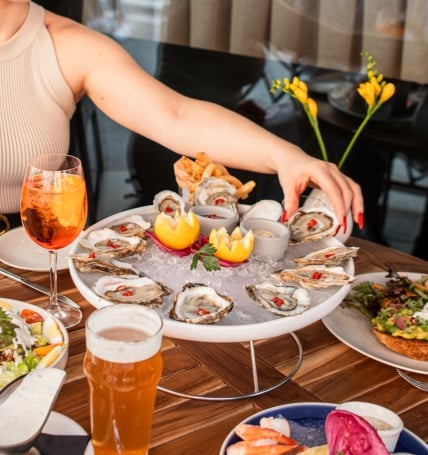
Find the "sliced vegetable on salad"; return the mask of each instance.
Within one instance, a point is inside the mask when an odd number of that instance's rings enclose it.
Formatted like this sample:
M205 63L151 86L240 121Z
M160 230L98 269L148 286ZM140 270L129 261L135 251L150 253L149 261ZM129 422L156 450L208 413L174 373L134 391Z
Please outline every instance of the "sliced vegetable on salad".
M17 310L7 303L0 301L0 389L16 378L34 369L51 365L59 356L65 346L63 336L54 318L50 316L45 317L37 311L27 308Z

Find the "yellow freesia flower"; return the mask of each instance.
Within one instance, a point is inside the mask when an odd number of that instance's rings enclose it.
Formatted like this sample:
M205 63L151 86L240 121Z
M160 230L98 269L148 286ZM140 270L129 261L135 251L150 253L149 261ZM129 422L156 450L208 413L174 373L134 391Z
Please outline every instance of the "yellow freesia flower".
M392 83L387 83L383 88L381 94L379 98L379 103L382 104L391 98L395 93L395 85Z
M315 118L317 117L318 109L318 108L317 104L315 100L311 98L308 98L307 100L307 104L310 115Z
M376 63L372 55L366 52L360 53L368 59L367 68L367 80L359 84L357 90L358 94L362 97L367 105L366 115L351 139L344 152L337 166L341 168L346 160L357 139L368 122L378 109L395 94L395 87L393 83L387 83L384 81L383 74L378 72L376 68ZM279 78L271 83L271 92L274 93L278 89L298 100L301 104L314 131L324 160L328 162L328 157L326 149L319 127L317 118L318 108L316 101L309 97L307 85L296 76L294 76L291 83L286 77L282 82Z
M360 84L357 90L360 95L365 101L369 107L373 107L375 105L376 99L376 89L375 85L370 82L365 82Z

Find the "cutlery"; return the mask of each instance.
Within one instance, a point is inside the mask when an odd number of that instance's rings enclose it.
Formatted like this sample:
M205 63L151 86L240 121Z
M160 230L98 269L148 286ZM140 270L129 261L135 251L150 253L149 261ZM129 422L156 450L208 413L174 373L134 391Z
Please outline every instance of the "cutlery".
M423 391L428 392L428 382L424 382L416 379L406 374L402 371L398 369L396 369L397 372L399 376L410 384L419 389Z
M39 292L46 295L50 295L50 291L48 288L37 283L35 283L25 278L15 274L3 268L0 268L0 274L6 277L38 291ZM57 297L59 301L65 304L73 307L80 310L80 306L68 297L58 294Z

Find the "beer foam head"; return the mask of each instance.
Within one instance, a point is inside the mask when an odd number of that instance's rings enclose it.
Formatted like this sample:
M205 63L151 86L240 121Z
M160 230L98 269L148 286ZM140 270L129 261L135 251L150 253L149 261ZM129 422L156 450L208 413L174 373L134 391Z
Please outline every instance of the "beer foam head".
M86 320L86 341L87 349L95 356L104 360L119 363L129 363L141 361L149 358L156 354L161 348L163 322L161 316L155 311L140 305L128 304L113 305L96 310Z

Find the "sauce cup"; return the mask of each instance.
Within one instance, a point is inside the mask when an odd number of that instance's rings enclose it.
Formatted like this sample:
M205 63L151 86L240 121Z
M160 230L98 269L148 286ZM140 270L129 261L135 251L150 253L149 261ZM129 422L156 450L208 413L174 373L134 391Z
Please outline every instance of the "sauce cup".
M208 237L212 228L217 230L222 227L225 227L229 234L231 233L238 223L239 217L238 213L229 208L223 206L205 205L197 205L190 208L190 210L197 216L200 227L200 233L205 236Z
M377 431L384 444L389 452L393 453L404 425L399 415L387 408L373 403L356 401L346 402L339 405L336 408L354 413L366 419Z
M254 255L274 258L279 260L283 258L287 249L289 240L290 233L288 227L281 222L267 219L257 218L251 218L241 222L241 229L244 235L250 230L252 230L254 235L254 246L252 254Z

